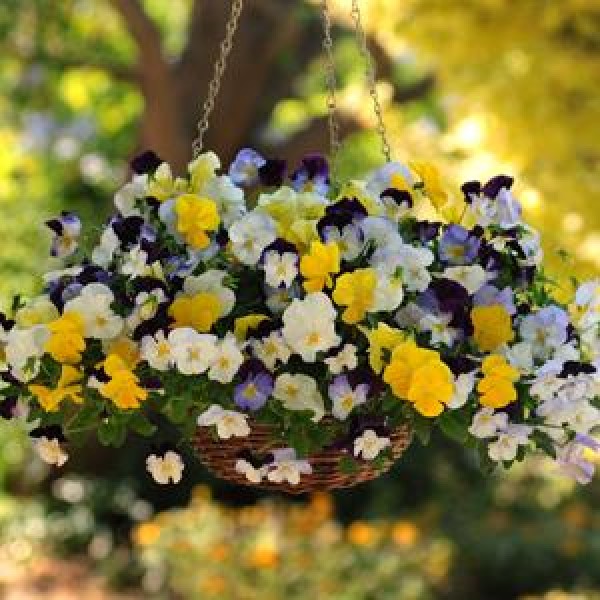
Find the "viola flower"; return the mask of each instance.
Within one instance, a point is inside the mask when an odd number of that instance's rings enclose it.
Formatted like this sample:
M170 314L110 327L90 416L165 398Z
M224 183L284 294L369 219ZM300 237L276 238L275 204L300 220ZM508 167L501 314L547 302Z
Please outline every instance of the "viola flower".
M106 285L99 283L91 283L82 288L78 296L66 302L64 309L65 313L73 313L78 315L82 320L85 337L104 340L118 337L123 328L123 319L118 315L114 313L111 307L115 300L114 292Z
M362 458L369 461L374 460L379 455L382 450L391 445L390 437L379 437L373 429L367 429L361 436L355 439L354 444L354 456Z
M452 224L447 227L444 232L440 241L439 251L441 260L449 264L458 265L472 264L477 257L481 243L479 239L466 229L460 225Z
M302 159L302 166L291 175L292 187L299 192L314 192L322 195L326 195L329 188L330 179L329 178L329 166L326 160L323 156L316 154L310 154Z
M297 374L283 373L276 378L273 393L274 398L280 401L287 410L296 411L313 411L313 421L318 422L322 419L325 413L324 402L315 380L310 376L303 374Z
M359 384L354 387L349 384L348 377L343 374L334 378L328 389L330 398L333 404L332 413L338 420L345 420L355 407L364 404L367 400L367 396L369 389L368 384Z
M407 290L421 292L427 288L432 279L428 268L434 261L434 254L427 248L419 248L405 244L399 248L398 259L398 266L402 266L402 277Z
M474 416L471 424L469 428L469 433L475 437L482 439L496 437L499 432L506 430L508 423L508 415L504 412L495 412L493 408L485 407L477 412Z
M458 336L459 331L449 325L452 320L452 315L447 313L438 315L431 313L427 313L418 321L418 327L420 331L429 332L431 336L430 341L432 345L437 345L442 344L451 347Z
M442 274L445 279L455 281L463 286L467 291L469 295L473 295L481 289L487 281L488 275L484 269L479 265L460 265L462 266L447 267Z
M139 216L141 215L140 209L138 205L146 200L147 196L148 180L148 174L139 172L139 174L134 176L131 181L122 186L115 194L114 199L114 204L120 215L124 217Z
M291 356L291 350L287 345L280 331L273 331L268 336L264 337L259 340L253 339L250 343L253 355L261 361L270 371L274 371L277 364L286 364Z
M373 310L375 299L375 291L377 283L377 279L375 271L369 267L364 269L358 269L349 273L345 273L338 277L332 297L336 304L346 307L342 315L342 320L348 324L354 324L358 323L364 319L367 312Z
M59 439L53 438L49 438L45 436L36 438L33 444L35 450L41 460L48 464L61 467L66 463L69 457L67 452L64 449Z
M341 340L335 331L335 320L337 313L329 298L321 292L309 294L302 300L294 299L284 312L282 333L285 340L292 351L300 355L304 361L312 363L317 360L317 353L325 352L339 344Z
M234 401L239 408L246 410L257 411L266 403L273 390L273 379L266 371L253 374L249 374L246 379L235 387L234 394Z
M84 336L84 320L77 312L69 311L48 325L48 329L50 333L50 337L46 343L44 349L58 362L64 364L76 364L80 362L86 346Z
M208 372L209 379L225 384L231 382L244 361L243 355L239 348L234 335L229 333L215 345L215 356Z
M355 261L364 249L364 243L361 229L357 225L349 224L342 228L332 226L328 226L323 229L322 234L323 239L327 245L334 244L338 247L341 259L348 261Z
M265 164L259 168L259 178L262 185L269 187L281 186L285 178L287 168L287 164L285 160L275 159L267 159Z
M361 331L366 335L369 345L369 365L376 374L380 374L384 367L384 358L386 354L391 354L393 350L406 340L407 335L406 332L393 328L383 322L379 322L376 328L372 329L361 328Z
M273 288L283 287L288 288L291 286L298 274L298 257L296 253L285 252L281 254L275 250L269 250L264 254L263 266L265 273L265 282Z
M235 471L240 474L244 475L249 482L256 484L258 484L265 478L268 468L267 466L257 467L247 460L243 459L238 459L235 464Z
M140 357L147 362L150 367L159 371L167 371L174 363L173 351L170 343L163 331L159 331L153 336L146 336L141 340L140 349Z
M248 416L239 412L223 409L220 405L213 404L198 417L197 424L203 427L210 427L215 426L219 439L227 440L233 437L247 437L251 431L247 422Z
M341 373L345 370L352 370L356 368L358 364L357 351L357 347L352 344L346 344L336 354L325 359L324 362L328 366L330 373L337 375Z
M232 224L229 230L229 237L233 254L242 263L249 266L253 266L258 263L266 247L275 241L277 236L274 220L268 215L257 212L251 212Z
M195 330L188 327L172 329L168 337L168 341L171 347L174 361L177 371L184 375L198 375L207 371L209 367L213 364L216 356L216 338L212 335L199 333Z
M239 151L229 169L229 175L234 184L244 187L256 185L260 179L259 170L267 163L266 159L253 149L245 148Z
M81 231L81 222L78 216L72 213L66 212L62 212L59 217L46 221L47 227L53 231L55 235L52 245L51 252L52 257L65 258L75 253L78 247L78 242Z
M366 188L367 192L379 198L386 189L393 188L399 190L409 190L413 188L414 178L409 168L398 162L388 162L371 174L367 181Z
M133 372L121 357L116 354L109 354L103 363L103 369L109 380L100 386L99 391L102 396L110 400L119 408L123 410L136 409L140 407L140 403L146 400L148 396L148 391L139 386L139 379Z
M210 243L210 239L206 233L216 231L220 223L220 217L215 202L211 199L191 194L183 194L176 199L174 208L177 219L176 227L178 232L183 238L185 242L195 250L202 250L207 248Z
M506 310L503 305L496 304L488 306L477 306L472 309L471 314L471 319L474 329L473 338L479 349L485 352L489 352L494 351L504 344L513 340L514 336L510 314Z
M319 241L313 241L310 246L310 250L308 254L303 255L300 261L300 272L305 279L304 286L307 292L321 292L325 287L330 288L334 285L332 276L338 273L340 269L340 255L338 246L335 243L325 244Z
M512 289L507 286L501 290L494 286L489 284L485 284L474 294L473 302L475 306L483 306L500 305L504 307L509 315L514 316L517 311L514 301L514 294Z
M168 450L163 456L157 456L155 453L147 457L146 462L147 470L152 476L155 482L162 485L166 485L170 483L176 484L181 481L185 466L180 455L172 450Z
M519 446L529 444L529 436L532 432L532 428L525 425L509 424L505 431L499 433L497 440L491 442L488 446L488 454L491 459L496 462L509 462L515 459Z
M600 452L600 444L594 439L588 436L577 435L573 441L563 446L557 446L557 456L556 460L561 472L581 484L587 484L591 482L595 471L595 465L590 458L590 454Z
M28 386L29 391L35 396L39 403L46 412L57 412L63 400L69 400L77 404L81 404L83 402L81 381L83 377L83 373L79 370L69 365L62 365L61 374L55 388L49 388L45 386L34 384Z
M489 355L484 360L482 364L482 372L484 376L477 386L477 390L480 394L480 403L484 406L490 408L503 408L514 402L517 398L517 393L514 383L518 380L520 375L518 371L509 364L503 356L499 355Z
M286 482L292 485L298 485L303 474L312 474L312 468L309 462L305 460L301 460L297 458L296 451L292 448L278 449L273 451L274 458L273 462L268 465L267 478L270 481L276 483L282 483Z
M537 356L546 356L554 349L563 344L567 341L567 330L569 323L569 318L567 312L555 305L551 305L542 308L536 312L525 317L521 323L520 330L521 337L532 344L534 352Z
M407 190L401 190L394 188L388 188L381 193L380 198L384 208L386 217L394 222L398 222L410 212L414 205L413 199L411 193Z

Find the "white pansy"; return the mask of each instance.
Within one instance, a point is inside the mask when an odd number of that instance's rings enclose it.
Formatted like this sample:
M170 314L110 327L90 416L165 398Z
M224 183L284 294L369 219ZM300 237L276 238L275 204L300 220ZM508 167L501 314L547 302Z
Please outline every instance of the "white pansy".
M280 375L276 378L273 392L273 396L280 401L287 410L296 411L312 411L314 415L312 419L315 422L321 421L325 413L324 402L317 385L316 381L310 376L303 374L293 374L285 373Z
M108 226L103 232L100 239L100 243L92 250L92 262L97 265L104 268L108 267L113 259L115 253L120 245L119 239L111 226Z
M161 288L157 288L149 292L143 291L138 294L135 299L135 305L131 313L127 318L127 327L132 331L140 324L145 321L152 319L156 315L159 305L167 300L165 292Z
M573 479L581 484L587 484L591 482L593 478L595 470L595 465L593 461L593 453L598 452L600 448L595 440L590 440L581 444L577 438L569 443L561 445L556 445L557 454L556 459L557 464L561 473Z
M234 222L240 219L245 214L246 209L243 190L233 184L230 178L225 175L221 175L210 179L203 188L202 193L211 199L216 203L219 215L224 226L227 228Z
M525 225L525 233L518 238L518 243L520 247L525 255L525 259L519 261L522 266L538 266L542 263L544 254L541 245L541 238L539 232Z
M355 369L358 365L357 350L356 346L352 344L345 344L343 348L335 355L325 359L325 362L329 368L330 372L335 375L340 374L344 369L351 370Z
M65 304L64 313L75 312L83 319L85 337L104 340L118 337L123 328L123 319L112 311L111 305L114 301L114 295L111 289L102 283L90 283L82 289L79 295Z
M20 370L24 369L30 360L40 358L44 353L44 347L50 336L48 329L42 325L38 325L27 329L13 328L4 335L4 352L6 361L9 366L14 369Z
M495 437L501 431L507 430L508 422L508 415L503 412L497 412L496 414L492 408L486 407L479 410L474 416L471 425L468 430L473 436L481 439Z
M216 352L215 341L216 343L216 336L209 334L202 334L191 328L185 327L175 329L170 332L168 339L172 349L173 359L178 371L184 375L195 375L204 373L215 360Z
M283 321L284 325L282 331L285 341L295 353L299 354L305 362L315 362L318 352L326 351L338 345L341 341L335 330L336 311L328 296L321 292L308 294L303 300L294 299L283 313Z
M323 238L328 243L335 243L338 247L342 259L348 261L353 261L359 256L364 247L364 243L361 231L358 226L350 224L342 228L341 232L337 226L329 226L323 229Z
M76 277L82 272L83 268L79 266L75 266L62 269L55 270L47 272L42 275L42 278L45 283L51 283L63 278L64 277Z
M473 390L475 385L475 372L470 373L464 373L460 374L455 378L454 385L454 393L447 405L450 409L456 409L465 405L468 400L469 396Z
M412 187L414 180L409 168L401 163L397 162L389 162L384 165L372 173L367 179L366 190L374 196L378 197L388 188L394 187L393 183L395 178L399 179L408 187Z
M248 416L242 413L236 411L226 410L219 405L213 404L198 417L197 423L199 426L208 427L216 426L217 435L221 439L229 439L233 437L245 437L249 435L251 431L247 421Z
M395 316L396 323L402 328L409 329L414 327L418 328L420 327L420 323L424 317L426 317L429 313L415 303L410 301L409 303L399 309Z
M375 431L371 429L367 429L361 436L355 439L354 444L354 456L361 457L365 460L374 460L379 455L382 450L391 445L391 440L387 437L381 437L377 435Z
M125 184L121 189L117 191L114 197L114 204L120 214L124 217L136 216L140 214L139 210L136 206L137 199L144 199L147 194L148 174L141 174L139 175L134 175L131 181Z
M288 483L292 485L298 485L303 474L312 474L312 467L308 461L298 459L294 448L287 448L283 449L273 450L274 460L268 467L267 477L269 481L276 483Z
M180 482L184 468L184 464L180 455L172 450L168 450L163 456L158 456L154 454L147 457L146 464L147 470L152 476L155 482L159 484L164 485L171 483L176 484Z
M376 284L373 305L369 312L392 311L398 308L401 304L404 298L403 282L400 270L392 271L386 268L379 267L375 270L376 278Z
M445 278L456 282L462 285L468 292L471 295L475 294L487 282L487 272L479 265L461 265L446 268L442 275Z
M62 446L59 440L54 438L48 438L44 436L34 440L33 445L36 452L41 459L45 463L59 467L63 466L68 461L68 455Z
M149 268L147 260L148 260L148 254L138 244L128 251L120 268L122 274L131 277L131 278L140 277L146 274Z
M231 382L238 371L244 360L243 355L238 346L236 338L232 334L228 334L216 344L216 353L208 373L209 379L225 384Z
M232 224L229 230L229 237L233 253L238 260L246 265L253 266L257 264L265 248L273 242L276 238L276 228L273 219L268 215L254 210Z
M532 372L534 368L533 348L531 343L523 341L510 346L505 346L503 352L504 355L510 364L522 373L526 374Z
M174 357L170 342L161 330L153 336L146 336L141 340L140 347L140 352L141 358L147 362L150 367L159 371L166 371L174 364Z
M399 234L397 225L384 217L371 216L363 219L360 223L360 229L363 235L365 243L370 242L375 245L376 250L371 258L371 264L374 266L386 266L389 260L396 256L397 250L404 245L401 235ZM395 263L392 268L395 268Z
M258 468L254 467L250 462L244 459L238 459L235 464L235 471L240 474L244 475L248 481L252 483L257 484L261 482L265 476L267 472L267 468L266 466Z
M224 285L224 280L227 276L227 272L221 270L211 269L198 276L190 276L185 279L183 289L184 294L189 295L195 295L201 293L207 293L212 294L218 298L221 310L220 315L222 317L228 315L235 305L235 294L233 290Z
M509 424L506 429L499 434L497 439L488 445L488 454L491 459L496 462L507 461L515 460L519 446L529 444L529 436L532 431L531 427L524 425Z
M274 250L265 254L263 267L265 274L265 280L266 284L274 288L278 288L282 285L289 288L298 274L298 258L296 254L289 252L285 252L282 254Z
M430 332L431 336L431 341L432 345L443 344L450 347L454 342L458 334L458 330L449 326L452 316L451 314L442 314L438 315L431 313L425 313L418 323L418 327L420 331Z
M255 339L251 340L250 345L255 356L264 363L268 370L273 371L278 363L286 364L290 358L291 352L284 340L280 331L274 331L267 337L260 339Z
M344 375L335 379L329 387L329 396L332 402L332 413L338 420L345 420L355 407L366 403L369 386L366 384L360 384L353 388Z
M418 248L404 243L398 250L398 262L402 269L402 275L405 285L408 290L421 292L427 289L432 278L427 268L434 262L434 256L430 249L424 247Z

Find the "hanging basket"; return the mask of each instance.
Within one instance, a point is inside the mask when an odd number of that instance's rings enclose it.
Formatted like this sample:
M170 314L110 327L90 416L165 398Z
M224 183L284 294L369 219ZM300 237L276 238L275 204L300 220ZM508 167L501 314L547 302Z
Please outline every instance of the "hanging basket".
M203 427L198 427L192 442L200 461L217 477L235 484L258 487L291 494L295 494L351 487L375 479L389 470L411 444L412 438L412 430L409 425L400 425L389 434L390 444L386 459L376 466L373 462L355 461L351 472L345 471L342 466L343 460L351 456L347 449L329 448L308 457L313 473L303 476L297 486L286 482L280 483L264 480L259 483L252 483L241 473L236 470L236 463L242 455L265 455L277 447L276 434L271 426L250 421L251 433L248 437L235 438L226 443L216 438L211 430ZM333 422L329 417L323 420L324 427Z

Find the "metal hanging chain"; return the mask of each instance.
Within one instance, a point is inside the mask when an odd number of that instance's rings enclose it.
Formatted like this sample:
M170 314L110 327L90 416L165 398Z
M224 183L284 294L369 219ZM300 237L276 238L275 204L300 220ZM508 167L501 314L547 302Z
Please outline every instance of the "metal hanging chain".
M198 133L193 143L193 155L196 159L202 151L203 147L203 138L209 126L209 120L214 108L216 99L219 92L221 83L227 64L227 60L233 45L233 40L238 24L243 7L243 0L233 0L230 15L226 25L226 31L225 36L220 46L219 56L214 66L214 72L213 77L209 85L208 95L203 105L202 116L197 126Z
M340 127L337 112L337 103L336 99L337 83L332 36L332 24L327 0L321 0L321 10L323 25L323 46L327 62L326 67L327 100L329 131L330 139L330 157L333 162L341 145L340 138Z
M387 161L391 162L391 149L389 144L381 106L376 86L377 82L374 61L368 46L367 38L363 26L359 4L359 0L352 0L352 18L354 22L357 37L366 66L366 76L369 89L369 93L372 99L374 111L377 121L377 131L381 140L381 149Z

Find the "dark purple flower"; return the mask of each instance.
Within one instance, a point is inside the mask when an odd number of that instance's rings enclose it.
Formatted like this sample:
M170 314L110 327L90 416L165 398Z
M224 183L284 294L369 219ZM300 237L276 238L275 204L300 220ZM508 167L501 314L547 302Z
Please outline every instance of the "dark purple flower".
M6 332L10 331L15 325L17 323L13 320L8 318L4 313L0 312L0 327Z
M81 222L78 216L72 213L66 212L62 212L60 216L46 221L47 227L52 230L55 235L53 239L51 250L51 255L60 258L64 258L71 255L77 250L79 237L81 233Z
M48 426L38 427L32 430L28 435L33 438L38 438L45 437L48 439L56 439L61 442L66 441L62 428L58 425L50 425Z
M146 151L136 157L131 162L131 168L133 172L139 175L146 174L153 174L156 170L163 162L157 154L152 151Z
M237 406L243 410L257 411L265 404L272 392L273 388L273 379L267 372L262 372L253 375L249 375L244 381L236 386L234 392L234 400Z
M441 228L442 224L437 222L424 221L420 221L417 223L416 234L417 236L422 243L426 243L431 241L438 237L440 228Z
M345 198L327 207L324 215L317 224L317 229L321 237L324 230L328 227L337 227L340 232L346 226L361 220L366 217L368 213L364 205L355 198Z
M261 264L264 262L264 258L267 253L271 251L274 251L281 255L287 253L294 254L298 255L298 250L296 246L292 243L282 238L278 238L267 246L264 250L261 256L260 262Z
M460 284L454 281L443 278L438 278L431 282L429 287L419 300L419 305L425 305L426 308L430 308L432 303L435 302L435 308L433 312L446 314L450 314L452 318L448 325L455 328L461 329L466 336L471 335L473 330L470 318L471 302L468 291Z
M477 256L481 243L479 239L471 234L467 229L459 225L453 224L446 228L441 239L439 247L440 258L447 263L457 265L471 264Z
M291 176L292 186L296 191L314 191L325 196L329 188L330 179L329 178L329 166L326 159L322 155L316 154L311 154L303 157L301 167L294 172Z
M506 175L499 175L494 177L493 177L483 186L481 191L487 198L495 199L498 195L501 190L504 189L510 190L514 182L514 178Z
M173 321L172 317L168 313L169 306L168 303L162 303L157 306L155 314L151 318L144 321L137 326L134 331L132 336L134 340L138 341L147 336L153 336L161 330L167 336Z
M266 163L259 168L259 178L261 184L268 187L281 186L285 178L287 168L287 164L285 160L273 159L267 159Z
M229 169L229 175L234 184L241 186L252 186L257 184L260 178L259 173L260 169L268 163L265 158L253 149L245 148L239 151Z
M473 200L473 196L480 196L482 187L480 181L470 181L465 183L460 187L465 197L466 204L471 204Z
M576 376L582 374L592 374L596 373L597 369L592 364L575 361L565 361L561 372L558 377L565 378L572 376Z
M139 216L135 216L123 217L117 216L111 219L111 225L123 248L126 249L138 243L142 235L146 231L145 228L146 224L143 218Z
M447 365L455 376L462 374L470 373L476 369L478 365L476 361L463 355L458 356L454 355L443 355L442 358L443 362Z
M408 209L412 208L414 203L412 196L407 190L400 190L393 188L388 188L381 193L380 196L381 199L389 198L393 200L397 205Z
M10 396L5 398L0 401L0 417L6 420L9 420L13 418L17 415L17 408L18 400L17 396Z

